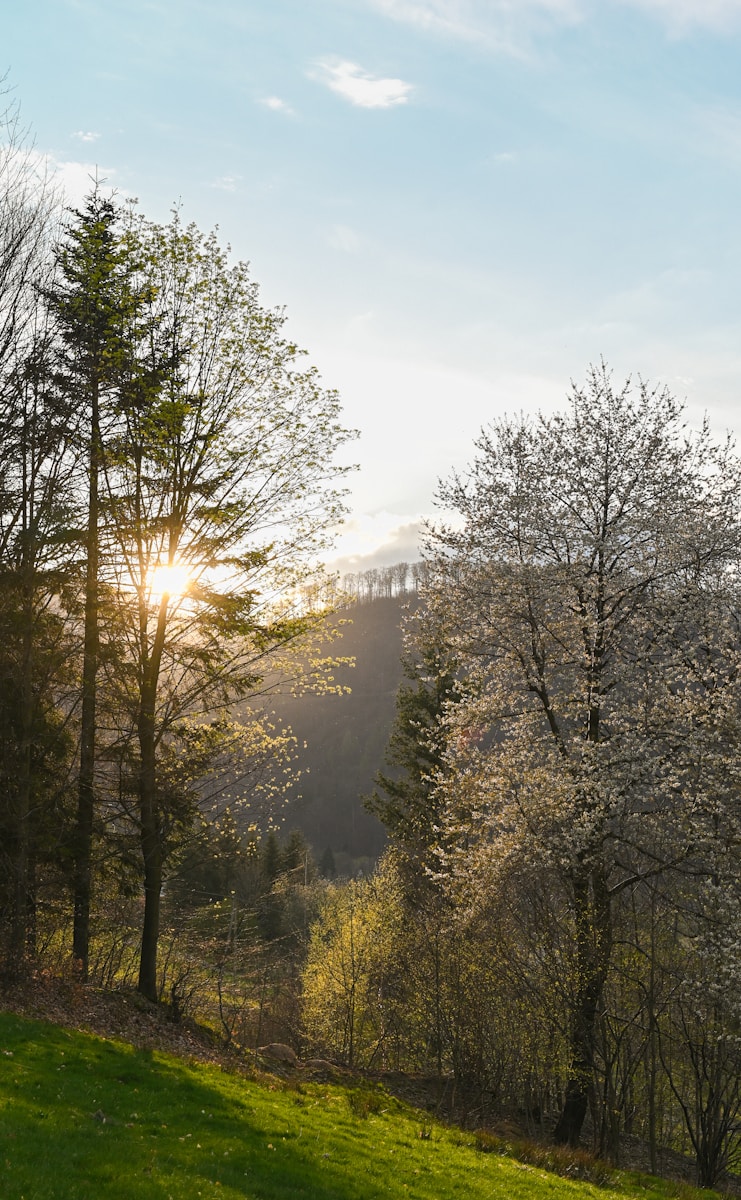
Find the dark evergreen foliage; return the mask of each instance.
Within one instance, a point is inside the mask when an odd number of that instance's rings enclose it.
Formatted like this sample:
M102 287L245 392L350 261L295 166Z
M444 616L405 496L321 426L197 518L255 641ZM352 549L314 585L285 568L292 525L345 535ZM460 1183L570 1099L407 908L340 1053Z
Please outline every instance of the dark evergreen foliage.
M366 801L368 809L380 818L393 840L418 875L431 864L439 838L438 829L439 823L435 790L438 775L443 765L443 743L440 733L440 722L449 704L455 703L459 695L454 671L444 649L422 645L416 655L408 654L403 661L404 676L409 681L400 687L396 703L396 718L385 759L394 773L379 772L376 777L378 788Z

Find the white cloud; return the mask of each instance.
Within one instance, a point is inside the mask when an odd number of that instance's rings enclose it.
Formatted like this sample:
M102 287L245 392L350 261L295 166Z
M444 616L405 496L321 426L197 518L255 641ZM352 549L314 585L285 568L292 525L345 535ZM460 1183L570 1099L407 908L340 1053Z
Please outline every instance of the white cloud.
M318 70L311 77L321 82L354 105L366 108L390 108L407 102L414 85L397 78L384 78L371 75L357 64L346 60L326 60L318 64Z
M52 180L61 186L66 202L73 207L78 207L97 184L101 195L111 195L115 193L124 196L128 193L111 182L116 173L114 168L106 168L90 162L62 161L46 155L46 163Z
M91 161L69 160L61 159L52 154L34 149L31 154L31 161L39 184L49 185L60 194L64 204L73 208L80 208L86 197L96 188L101 196L116 196L122 200L132 199L131 193L116 181L117 169Z
M425 518L423 514L402 514L384 511L374 514L361 514L353 516L342 527L335 546L336 557L327 565L341 574L356 573L374 567L392 565L401 561L417 561L420 557L420 539Z
M99 133L91 131L84 131L80 130L73 133L72 136L77 140L87 143L92 143L98 140L101 136Z
M260 102L263 106L273 111L283 113L284 115L291 116L295 115L294 111L290 105L279 97L273 96L261 98Z

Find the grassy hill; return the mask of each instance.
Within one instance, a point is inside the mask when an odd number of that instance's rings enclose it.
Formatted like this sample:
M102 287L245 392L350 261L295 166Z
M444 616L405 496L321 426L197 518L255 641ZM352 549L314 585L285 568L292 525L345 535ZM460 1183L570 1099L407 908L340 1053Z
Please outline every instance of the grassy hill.
M379 1200L383 1197L409 1197L418 1200L634 1200L709 1199L713 1194L623 1172L601 1187L569 1180L498 1154L480 1152L474 1136L444 1127L373 1086L247 1078L240 1074L45 1023L0 1013L0 1196L10 1200L248 1200Z

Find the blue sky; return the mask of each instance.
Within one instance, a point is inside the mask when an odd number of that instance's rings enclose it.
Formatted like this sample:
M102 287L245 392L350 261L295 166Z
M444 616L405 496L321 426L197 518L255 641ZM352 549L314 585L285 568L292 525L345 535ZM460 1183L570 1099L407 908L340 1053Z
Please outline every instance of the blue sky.
M347 570L414 556L418 520L432 510L436 480L468 462L479 428L498 413L559 407L572 379L583 379L587 364L604 356L620 378L630 373L665 384L686 403L692 423L707 411L717 432L739 425L741 381L741 0L30 0L5 6L1 60L41 155L46 155L76 200L95 168L154 219L165 219L173 202L205 229L217 224L237 257L249 259L266 305L286 305L289 331L344 399L347 423L361 429L350 521L338 551Z

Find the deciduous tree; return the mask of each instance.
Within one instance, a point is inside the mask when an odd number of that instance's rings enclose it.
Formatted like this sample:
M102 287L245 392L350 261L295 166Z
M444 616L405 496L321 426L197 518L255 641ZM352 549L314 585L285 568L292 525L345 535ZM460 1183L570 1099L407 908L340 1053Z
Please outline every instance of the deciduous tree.
M443 870L471 906L517 863L546 880L563 907L558 920L570 928L573 985L568 993L569 1068L556 1140L578 1142L593 1078L596 1024L612 959L615 904L647 878L659 878L691 858L699 872L712 871L708 849L714 829L726 828L734 772L722 774L739 752L736 725L741 648L737 621L740 473L732 446L714 442L707 427L694 434L684 427L681 407L665 389L629 382L617 389L605 365L591 369L585 387L573 387L567 411L552 417L502 419L483 432L472 467L440 487L439 501L457 520L429 531L427 602L432 622L444 621L463 676L464 700L448 709L446 761L437 801L445 804Z
M338 396L322 388L314 370L301 370L298 348L282 335L283 315L262 307L245 263L231 265L214 237L182 225L177 214L166 228L140 221L130 225L126 246L140 273L134 293L149 297L143 328L152 332L147 344L137 335L137 358L120 393L116 434L109 437L103 461L109 565L114 574L126 657L118 676L136 743L138 808L145 887L145 908L139 988L152 999L156 993L156 954L163 869L162 816L158 786L158 758L184 715L213 712L256 691L279 650L317 624L317 614L301 610L299 585L316 570L316 561L343 509L335 453L349 435L340 425Z

